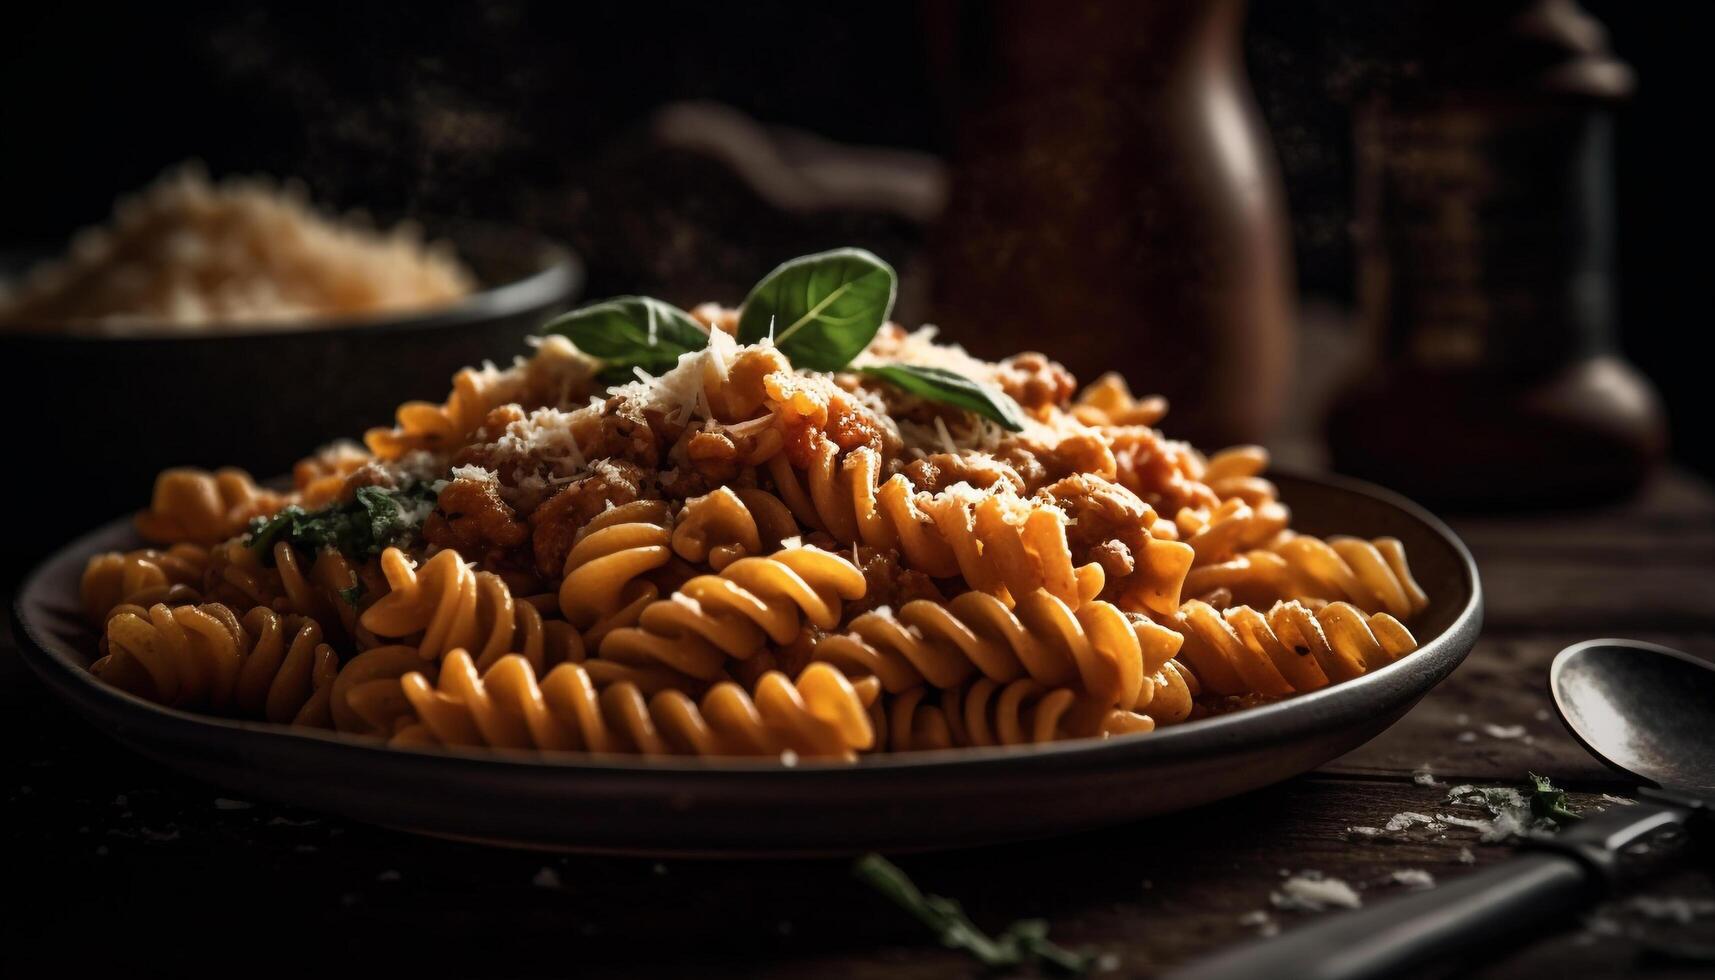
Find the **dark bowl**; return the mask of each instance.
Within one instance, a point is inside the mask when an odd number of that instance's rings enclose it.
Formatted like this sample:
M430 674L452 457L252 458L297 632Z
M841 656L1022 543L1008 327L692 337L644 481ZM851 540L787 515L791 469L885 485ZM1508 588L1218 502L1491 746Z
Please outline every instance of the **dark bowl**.
M28 432L31 474L42 491L24 491L32 516L11 543L15 555L35 557L65 537L64 528L86 527L146 504L156 472L169 465L240 466L258 475L287 471L295 460L334 438L358 438L367 427L391 423L396 405L409 399L441 400L458 368L488 359L504 364L525 351L524 338L573 300L582 283L582 267L569 251L527 231L465 224L437 229L476 274L481 290L455 305L401 316L328 321L260 332L216 330L187 337L163 331L126 337L0 332L0 361L14 380L0 387L0 416ZM20 273L26 264L21 256L0 266L0 277Z
M854 765L727 760L672 760L401 750L371 740L266 724L226 720L163 708L104 685L87 672L96 644L79 611L77 580L88 555L135 543L129 526L115 523L69 545L33 573L17 603L23 657L53 692L86 718L139 752L239 793L436 835L546 848L687 854L839 854L865 851L957 847L1056 834L1180 810L1261 787L1313 769L1361 745L1391 725L1462 661L1476 640L1483 612L1478 572L1468 552L1446 525L1394 494L1352 481L1284 476L1277 478L1300 531L1399 537L1432 605L1410 625L1423 644L1417 652L1366 676L1286 701L1139 735L1031 747L910 753L866 759Z

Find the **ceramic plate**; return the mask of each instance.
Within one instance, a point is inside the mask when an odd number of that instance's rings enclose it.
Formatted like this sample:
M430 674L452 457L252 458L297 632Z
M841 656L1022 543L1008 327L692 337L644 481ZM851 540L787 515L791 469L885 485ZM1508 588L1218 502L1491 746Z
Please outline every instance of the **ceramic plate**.
M396 750L369 739L208 717L158 706L100 684L86 670L94 655L94 638L79 613L78 584L84 562L93 553L139 546L127 521L115 522L70 544L39 567L26 582L16 605L24 658L54 693L95 724L148 757L241 794L418 832L533 847L670 854L826 854L954 847L1057 834L1184 809L1284 780L1337 758L1385 730L1460 663L1475 642L1483 613L1478 574L1469 553L1444 524L1398 495L1339 478L1275 477L1302 533L1398 537L1405 543L1415 575L1433 600L1428 610L1410 624L1423 647L1397 663L1350 682L1264 707L1176 726L1150 734L1031 747L914 753L839 764L589 758Z

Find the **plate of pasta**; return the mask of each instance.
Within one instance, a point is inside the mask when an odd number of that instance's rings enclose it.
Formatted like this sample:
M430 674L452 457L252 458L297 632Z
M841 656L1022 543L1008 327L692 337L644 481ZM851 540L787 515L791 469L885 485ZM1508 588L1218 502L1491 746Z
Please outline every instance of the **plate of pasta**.
M735 309L709 304L688 312L648 297L620 297L557 317L515 364L460 370L445 401L404 403L393 422L308 455L287 479L261 483L239 470L165 469L142 511L72 542L33 573L17 601L26 659L56 694L135 750L234 790L415 831L532 846L682 853L840 853L875 848L940 847L1058 833L1191 807L1305 772L1377 735L1463 660L1481 623L1481 591L1470 555L1441 522L1393 494L1343 480L1271 474L1257 446L1203 453L1160 432L1166 406L1109 375L1083 388L1047 355L1025 352L994 363L890 322L894 271L870 253L844 249L785 262Z

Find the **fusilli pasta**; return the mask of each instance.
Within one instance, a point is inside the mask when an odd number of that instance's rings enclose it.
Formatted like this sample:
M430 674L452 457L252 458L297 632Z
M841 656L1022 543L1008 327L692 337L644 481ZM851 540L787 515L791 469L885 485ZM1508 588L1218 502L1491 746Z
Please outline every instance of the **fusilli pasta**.
M780 455L769 461L769 471L789 508L806 524L826 531L839 544L861 543L877 550L896 550L909 566L937 578L962 576L970 587L1005 598L1042 589L1074 606L1083 600L1093 567L1075 568L1066 539L1064 514L1006 493L983 493L963 484L932 495L915 493L903 476L896 475L879 484L880 460L875 451L863 446L837 462L837 448L829 439L820 440L807 472L801 475Z
M1402 545L1397 539L1381 538L1370 541L1349 537L1317 538L1295 534L1266 549L1249 551L1225 562L1194 568L1186 579L1187 593L1200 596L1217 589L1228 589L1239 602L1262 604L1290 598L1348 602L1368 612L1384 611L1398 618L1411 618L1428 606L1428 597L1412 577Z
M610 509L583 526L565 560L563 580L558 591L559 608L570 623L583 632L589 645L599 646L602 638L613 630L635 623L646 607L660 597L660 588L645 575L668 564L671 554L670 508L662 501L639 501Z
M1315 612L1299 601L1279 602L1265 613L1244 605L1220 611L1196 599L1186 603L1177 620L1186 640L1180 656L1206 691L1223 695L1254 693L1273 698L1316 689L1378 669L1417 649L1417 642L1403 624L1386 612L1367 614L1349 603L1328 603Z
M476 571L453 550L441 551L417 568L399 548L388 548L379 559L390 590L361 613L361 626L378 636L392 639L413 638L421 659L438 661L455 648L473 650L479 665L486 666L507 653L519 653L538 668L583 659L584 643L575 629L563 622L548 622L533 602L516 600L502 579L492 572Z
M786 538L798 536L800 529L790 510L778 498L763 490L720 487L707 494L687 500L676 519L671 541L674 553L691 563L706 563L717 572L738 559L765 554L777 550Z
M207 550L194 545L178 544L164 550L142 549L125 552L109 552L91 558L82 576L80 594L85 614L94 623L103 623L111 611L123 605L147 607L159 603L179 605L198 601L209 558Z
M603 658L636 665L658 664L693 678L713 681L723 676L728 658L746 659L769 644L786 645L808 627L827 631L838 626L845 601L861 598L866 590L862 573L843 557L814 548L796 547L779 551L766 558L746 558L730 563L720 573L701 575L687 581L671 597L648 604L640 613L637 626L617 629L607 634L598 647Z
M139 533L149 541L165 544L189 543L210 546L240 534L251 519L273 513L286 502L286 498L260 487L242 470L227 468L212 472L190 468L174 468L162 472L156 480L150 506L135 517L135 525Z
M880 698L871 710L879 750L904 751L1044 743L1069 739L1152 732L1156 724L1148 715L1081 702L1072 690L1047 688L1027 678L1002 684L984 677L965 685L932 692L921 687Z
M873 687L859 688L825 665L811 665L793 682L775 671L764 675L751 693L731 682L716 684L698 701L671 687L648 695L627 679L600 686L587 669L572 663L556 667L540 679L525 658L507 655L481 675L467 654L454 650L441 664L438 684L419 672L405 675L399 684L415 715L393 737L394 743L668 755L778 755L789 751L801 756L850 758L874 742L864 698L876 695Z
M848 633L828 637L815 646L813 657L862 676L875 676L891 694L927 684L944 690L959 687L976 674L1001 684L1028 678L1047 689L1066 688L1105 706L1143 710L1153 701L1157 676L1181 646L1181 637L1145 618L1129 619L1115 605L1097 600L1074 608L1042 590L1026 594L1013 609L986 593L966 592L944 605L922 600L907 603L896 614L874 611L853 619Z
M91 671L112 685L161 704L204 709L216 713L317 727L330 727L329 700L338 666L337 654L322 640L319 624L302 617L283 617L259 606L240 616L227 606L212 603L199 606L120 607L107 620L104 635L106 654L92 665Z
M1064 367L1029 351L994 364L888 323L836 360L792 333L740 342L741 313L709 305L687 315L635 297L571 316L565 335L544 336L531 357L459 371L445 400L401 405L392 424L317 451L294 468L291 490L268 490L237 469L164 471L136 529L157 547L94 556L79 595L103 654L92 669L101 679L153 701L222 714L325 727L398 745L663 755L768 755L852 759L869 752L1010 745L1133 735L1360 677L1416 650L1409 628L1430 606L1398 540L1297 534L1259 446L1237 446L1207 455L1156 430L1167 408L1107 374L1081 392ZM601 351L648 350L635 364L582 351L568 337ZM649 311L647 323L611 322L633 308Z

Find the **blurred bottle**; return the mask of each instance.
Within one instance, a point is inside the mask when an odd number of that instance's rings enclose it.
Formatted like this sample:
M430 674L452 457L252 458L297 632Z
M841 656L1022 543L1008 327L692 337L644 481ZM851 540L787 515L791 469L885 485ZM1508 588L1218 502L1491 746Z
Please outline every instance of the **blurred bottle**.
M1429 500L1456 505L1524 506L1588 501L1622 494L1638 486L1665 452L1665 429L1654 391L1615 351L1612 177L1612 110L1633 88L1632 73L1608 52L1605 30L1570 0L1440 2L1407 7L1389 32L1409 47L1396 53L1394 77L1381 80L1359 103L1356 116L1358 286L1361 317L1372 344L1371 358L1333 405L1329 431L1335 466Z
M950 205L934 237L934 318L951 337L992 358L1034 348L1061 360L1084 381L1117 369L1140 391L1164 393L1172 404L1169 431L1211 447L1264 437L1280 406L1291 365L1294 313L1293 275L1276 164L1243 74L1240 50L1244 5L1240 0L1164 0L1152 3L1051 3L1005 1L929 6L930 34L955 130Z

